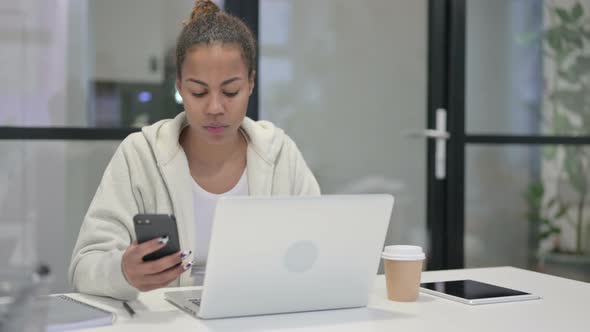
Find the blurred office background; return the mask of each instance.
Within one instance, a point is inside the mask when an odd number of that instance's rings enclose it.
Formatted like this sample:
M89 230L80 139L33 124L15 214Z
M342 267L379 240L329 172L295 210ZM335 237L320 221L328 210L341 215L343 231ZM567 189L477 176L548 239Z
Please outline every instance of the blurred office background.
M259 44L258 85L248 113L254 118L271 120L294 138L325 194L392 193L397 199L385 244L415 244L425 246L430 257L441 256L440 250L459 252L458 257L435 259L429 268L476 267L510 265L590 282L590 212L589 206L590 137L590 0L443 0L266 0L236 1L215 1L246 20L257 32ZM193 0L0 0L0 266L4 268L48 262L54 274L53 292L68 291L67 267L82 220L108 162L122 138L142 126L177 115L183 109L174 89L175 71L172 57L176 38L193 5ZM434 178L431 167L433 147L419 134L432 122L436 104L431 95L457 91L447 86L464 86L449 104L464 106L448 112L452 138L449 143L448 180ZM436 62L450 67L441 87L432 83L438 74ZM441 18L452 28L443 33L433 26ZM445 52L459 40L461 55Z

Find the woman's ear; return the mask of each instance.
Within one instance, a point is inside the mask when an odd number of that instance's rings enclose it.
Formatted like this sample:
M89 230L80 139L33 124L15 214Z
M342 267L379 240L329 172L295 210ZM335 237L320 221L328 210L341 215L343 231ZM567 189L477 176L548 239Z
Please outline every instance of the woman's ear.
M255 80L256 72L254 69L250 75L249 80L249 95L251 95L253 91L255 83Z
M180 93L181 89L181 83L180 79L177 78L176 81L176 85L175 83L177 91Z

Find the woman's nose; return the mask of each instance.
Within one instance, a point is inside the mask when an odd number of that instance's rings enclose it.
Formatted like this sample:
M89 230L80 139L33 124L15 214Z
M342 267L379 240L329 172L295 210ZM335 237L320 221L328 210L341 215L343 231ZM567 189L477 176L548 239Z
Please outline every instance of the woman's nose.
M222 114L224 113L224 109L222 104L221 97L217 94L211 94L211 96L207 109L207 113L211 115L217 115Z

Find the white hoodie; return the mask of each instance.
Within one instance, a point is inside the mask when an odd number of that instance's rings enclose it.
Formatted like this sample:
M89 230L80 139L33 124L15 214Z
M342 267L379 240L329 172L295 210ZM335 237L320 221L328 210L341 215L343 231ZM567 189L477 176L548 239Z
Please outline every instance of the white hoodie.
M126 281L121 268L122 255L131 242L136 240L132 219L135 214L144 213L175 214L181 248L195 248L194 216L191 185L192 181L186 156L179 142L180 132L188 125L184 111L173 119L163 120L143 128L141 132L129 135L119 146L107 168L83 222L73 253L69 270L70 282L78 292L123 299L137 298L138 291ZM320 195L319 186L295 144L283 131L267 121L254 121L245 117L241 129L248 141L247 158L247 172L250 196L289 195ZM191 286L193 281L189 272L183 274L169 286Z

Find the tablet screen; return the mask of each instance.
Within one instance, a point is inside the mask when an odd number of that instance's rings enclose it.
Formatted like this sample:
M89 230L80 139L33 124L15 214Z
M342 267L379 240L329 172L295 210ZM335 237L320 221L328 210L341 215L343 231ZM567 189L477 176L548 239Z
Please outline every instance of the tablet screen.
M502 287L476 281L472 280L458 280L454 281L450 281L426 283L422 283L421 287L435 291L462 298L469 300L475 300L479 299L500 297L524 295L529 295L529 293L519 291Z

